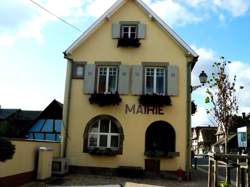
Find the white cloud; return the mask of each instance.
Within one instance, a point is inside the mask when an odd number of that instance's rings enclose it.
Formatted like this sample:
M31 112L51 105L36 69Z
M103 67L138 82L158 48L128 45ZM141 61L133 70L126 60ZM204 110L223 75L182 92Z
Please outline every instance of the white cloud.
M249 10L250 6L250 1L248 0L213 0L213 4L218 8L222 10L226 10L234 17L242 16L243 15Z
M196 15L194 14L184 6L183 5L182 3L178 3L177 1L171 0L154 1L146 0L145 2L161 17L170 25L172 26L177 25L184 25L192 23L200 22L203 19L202 16Z

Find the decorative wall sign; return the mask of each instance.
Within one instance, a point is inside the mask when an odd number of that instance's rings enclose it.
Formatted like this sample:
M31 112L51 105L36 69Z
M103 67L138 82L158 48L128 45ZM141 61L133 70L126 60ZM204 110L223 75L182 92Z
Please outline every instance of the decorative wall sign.
M140 104L138 105L134 104L130 106L131 105L126 104L125 107L125 114L142 114L149 115L147 114L160 115L164 115L163 107L159 106L144 106Z

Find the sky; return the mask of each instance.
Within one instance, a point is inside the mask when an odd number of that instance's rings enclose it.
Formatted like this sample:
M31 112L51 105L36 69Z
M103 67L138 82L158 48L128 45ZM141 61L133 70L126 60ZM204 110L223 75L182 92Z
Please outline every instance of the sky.
M54 98L63 103L66 68L66 61L63 57L62 52L66 50L75 39L84 31L116 1L114 0L33 0L68 22L81 30L81 32L52 16L37 6L30 0L0 0L0 47L1 51L0 70L0 104L2 108L19 108L27 110L43 110ZM228 70L231 75L236 75L238 85L243 85L245 88L237 93L240 108L240 112L250 113L250 101L248 93L250 92L250 0L142 0L151 8L169 25L175 30L177 34L193 48L199 55L199 59L192 73L192 85L199 85L198 76L203 69L209 76L212 71L212 63L219 60L220 56L224 56L226 60L232 61ZM192 92L192 98L198 106L197 112L192 118L192 126L211 125L212 119L206 113L207 106L204 102L206 86Z

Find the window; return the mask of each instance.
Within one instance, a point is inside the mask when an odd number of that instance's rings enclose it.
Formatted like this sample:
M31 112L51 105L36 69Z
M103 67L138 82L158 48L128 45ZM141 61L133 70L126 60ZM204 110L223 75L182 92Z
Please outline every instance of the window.
M122 25L121 28L121 38L126 39L136 39L137 37L137 26L135 25Z
M165 93L165 79L166 69L163 67L145 67L145 84L144 86L145 90L145 94L151 94L164 95Z
M72 66L72 78L77 79L83 79L84 77L84 65L83 64L79 64L73 63Z
M106 119L101 119L97 121L90 127L88 139L88 147L91 148L107 148L118 149L119 147L119 143L120 135L116 125L112 120Z
M106 93L104 94L111 93L115 93L117 90L118 71L118 68L115 66L102 66L98 67L98 73L97 88L97 92L100 93Z
M83 152L84 152L95 155L110 155L122 154L124 136L122 127L119 121L115 118L109 115L98 115L92 119L88 122L84 131L84 139Z

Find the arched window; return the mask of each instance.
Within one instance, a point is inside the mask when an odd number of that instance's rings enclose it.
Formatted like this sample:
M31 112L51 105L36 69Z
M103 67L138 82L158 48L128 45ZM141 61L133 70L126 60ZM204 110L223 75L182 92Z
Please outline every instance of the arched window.
M84 136L84 152L87 152L93 154L121 154L122 152L123 135L123 131L121 126L117 119L111 116L107 115L99 115L101 116L96 116L96 117L89 121L85 129Z
M163 121L157 121L153 123L147 128L145 139L145 155L152 157L153 156L171 156L169 155L175 156L179 156L173 153L175 153L175 142L176 140L174 128L168 123Z

